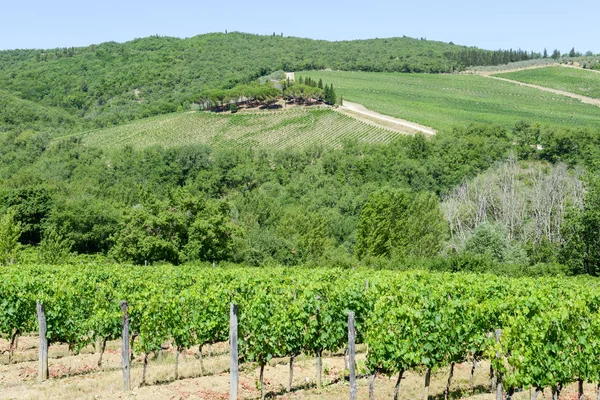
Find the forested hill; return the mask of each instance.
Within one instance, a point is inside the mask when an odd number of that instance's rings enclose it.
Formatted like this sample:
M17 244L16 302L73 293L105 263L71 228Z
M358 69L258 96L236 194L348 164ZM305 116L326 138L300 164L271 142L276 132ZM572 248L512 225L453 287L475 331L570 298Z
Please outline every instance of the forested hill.
M231 87L240 82L247 82L277 70L305 70L330 68L344 70L414 72L450 72L472 65L491 65L531 58L532 54L520 51L490 51L439 42L407 38L395 38L334 42L279 36L266 36L238 33L212 33L185 39L153 36L121 44L110 42L87 47L46 50L22 50L0 51L0 97L6 100L11 96L24 101L6 102L12 106L0 108L0 132L29 130L53 133L65 130L64 120L70 129L93 128L120 124L127 121L187 108L205 89Z

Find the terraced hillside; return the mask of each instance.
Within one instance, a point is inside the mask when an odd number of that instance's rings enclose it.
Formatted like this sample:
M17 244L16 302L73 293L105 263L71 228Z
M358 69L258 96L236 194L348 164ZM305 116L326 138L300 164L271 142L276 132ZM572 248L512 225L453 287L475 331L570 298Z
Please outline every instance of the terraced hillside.
M346 140L354 140L379 143L386 143L403 134L364 123L330 109L316 109L294 108L288 110L251 112L232 114L220 114L204 112L180 113L151 118L116 127L88 132L83 138L86 144L102 147L116 147L128 145L138 148L156 145L167 147L194 144L210 144L216 146L235 145L254 146L275 149L306 147L315 144L331 147L338 147Z
M473 123L492 123L512 127L517 122L523 120L549 125L566 127L596 125L600 124L600 107L582 103L578 100L511 83L475 75L441 74L412 74L324 71L296 72L296 77L305 76L333 83L337 93L347 100L359 103L374 111L415 122L438 129L450 129L456 126L463 126Z
M533 84L595 98L600 99L600 73L590 70L557 66L540 68L507 73L495 74L495 76L514 80L525 83Z

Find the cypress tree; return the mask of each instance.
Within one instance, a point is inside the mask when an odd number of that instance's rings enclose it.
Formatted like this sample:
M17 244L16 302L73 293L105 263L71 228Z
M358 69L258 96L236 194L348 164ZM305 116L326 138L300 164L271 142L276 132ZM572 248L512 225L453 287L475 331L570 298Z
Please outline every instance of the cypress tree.
M543 58L545 59L548 58L548 53L546 48L544 48Z
M324 88L323 95L323 99L325 103L328 103L329 101L330 92L329 85L326 84Z
M323 89L323 84L322 79L319 79L318 84L318 88Z
M334 105L335 105L337 100L335 91L333 87L333 84L331 84L329 92L329 104Z
M560 51L557 49L556 48L553 52L552 57L553 59L558 60L558 59L562 57L561 56Z

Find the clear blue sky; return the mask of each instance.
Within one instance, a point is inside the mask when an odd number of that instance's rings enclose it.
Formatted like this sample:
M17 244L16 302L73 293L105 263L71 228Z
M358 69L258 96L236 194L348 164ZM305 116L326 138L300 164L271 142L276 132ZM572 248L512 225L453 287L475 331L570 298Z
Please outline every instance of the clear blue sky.
M310 0L289 2L283 1L196 0L156 1L104 0L100 1L48 0L13 1L5 0L0 8L0 49L29 48L47 48L81 46L108 41L122 42L155 34L182 37L188 37L203 33L228 30L264 34L281 33L285 35L333 40L402 36L421 37L489 49L506 48L520 48L538 51L557 48L566 53L573 46L583 52L590 50L600 54L600 0L510 0L498 1L408 0L384 1L377 0L345 1Z

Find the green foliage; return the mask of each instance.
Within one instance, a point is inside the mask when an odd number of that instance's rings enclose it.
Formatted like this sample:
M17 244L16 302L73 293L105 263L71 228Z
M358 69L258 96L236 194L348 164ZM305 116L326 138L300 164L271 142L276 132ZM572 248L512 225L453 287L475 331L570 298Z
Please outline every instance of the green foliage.
M333 85L326 85L324 91L324 101L326 104L333 105L337 104L337 98Z
M172 194L170 202L160 201L149 195L144 204L137 204L125 213L121 226L112 238L114 243L109 254L118 260L144 264L159 261L165 261L176 264L182 261L218 261L230 259L233 249L233 237L239 230L230 218L230 205L224 202L207 202L200 198L196 198L183 191Z
M521 276L564 271L555 264L562 261L561 217L550 211L551 230L536 228L549 226L534 213L518 214L502 211L502 215L528 215L511 226L511 250L502 263L487 258L463 256L446 260L435 256L448 245L444 220L435 216L440 210L433 205L457 190L458 186L471 187L470 180L493 166L494 175L502 171L497 162L517 150L525 158L592 168L600 157L600 138L593 129L549 129L537 124L521 123L512 132L497 126L473 125L466 128L442 131L432 138L400 136L395 139L379 129L377 141L387 141L387 145L351 140L350 130L329 136L333 147L308 144L300 134L294 137L295 149L277 150L277 143L265 141L263 146L179 145L166 135L161 136L159 124L146 136L151 143L151 133L172 147L122 147L105 139L105 149L74 137L50 141L45 137L8 134L1 138L0 162L0 208L13 207L18 221L27 225L32 239L21 242L36 244L35 233L52 228L72 243L78 261L103 260L103 255L137 263L233 260L255 266L283 264L288 266L325 264L348 268L357 265L357 240L361 211L371 195L384 187L405 188L416 200L402 222L404 236L412 238L388 256L398 264L386 259L363 258L369 264L402 268L412 265L427 269L487 271ZM567 170L567 166L522 162L527 174L515 177L518 196L549 186L573 193L582 192L562 178L578 175ZM326 118L342 116L332 110L309 110L290 120L277 120L270 133L282 135L289 126L311 127L313 117L333 132L340 128ZM224 123L214 129L233 127L241 132L253 119L242 113L227 116L204 113L183 114L191 126L212 126L213 116ZM549 210L582 206L560 195ZM478 193L488 193L499 182L512 182L499 175L497 180L484 184ZM462 249L462 240L457 242L454 227L451 248ZM36 261L34 250L24 253L22 260ZM496 204L502 198L492 194L486 205ZM480 209L465 200L463 209ZM265 129L258 126L265 120L255 119L256 130ZM542 148L527 151L536 141ZM228 204L229 211L221 210L219 204ZM130 143L143 144L133 135ZM535 196L525 203L538 204ZM135 135L145 135L141 128ZM418 224L420 218L429 224Z
M541 85L542 86L590 97L600 99L600 74L581 69L558 66L539 68L519 71L515 72L498 74L498 76L526 83Z
M14 218L21 224L21 243L26 244L39 243L42 229L42 225L47 217L52 206L52 200L49 192L46 187L39 185L31 187L19 185L19 189L0 189L0 211L11 208L14 212Z
M363 207L361 213L361 217L357 230L356 254L360 259L366 256L385 257L424 257L436 255L441 249L447 230L447 225L443 219L437 198L431 194L423 193L416 195L402 190L385 188L371 195Z
M477 227L465 244L465 251L475 254L487 256L496 261L500 262L504 262L510 245L505 233L501 228L489 223L483 223Z
M450 72L471 65L499 64L530 58L528 53L520 51L493 52L479 49L405 37L397 38L333 42L278 36L263 36L239 33L212 33L185 39L153 36L122 43L109 42L87 47L43 50L0 51L0 131L22 132L27 129L54 134L86 128L106 127L142 118L176 111L180 105L196 101L198 94L214 89L229 89L239 84L247 84L261 77L264 81L282 77L282 72L309 69L321 69L402 72Z
M90 344L95 336L113 338L118 336L121 318L119 299L128 298L131 333L137 336L134 348L146 354L161 348L162 343L172 342L179 353L192 347L227 340L229 302L238 305L240 362L254 361L263 366L271 359L300 353L322 355L323 351L340 351L347 342L347 312L354 311L356 319L357 341L368 347L365 372L378 372L389 375L408 370L437 369L476 358L488 360L496 373L501 373L506 390L566 385L579 378L597 384L600 325L598 310L600 303L596 279L588 277L511 278L481 274L405 272L366 269L296 268L264 268L258 276L255 269L229 265L219 269L209 266L144 266L92 265L79 266L9 266L0 270L0 337L8 337L15 332L26 332L36 328L35 299L42 301L46 309L49 341L67 343L75 352ZM490 332L499 332L499 341Z
M109 254L118 260L129 261L139 264L151 263L157 261L166 261L176 264L180 263L180 248L184 245L187 235L188 218L185 211L174 209L163 203L157 201L156 203L138 204L127 211L124 215L122 225L112 239L114 243Z
M121 215L120 210L111 202L88 196L78 198L68 199L55 205L46 221L46 225L59 233L72 243L72 248L79 253L106 253L110 246L110 236L117 231Z
M57 265L66 263L69 258L70 253L73 246L73 241L62 236L55 228L52 227L45 230L43 234L42 239L38 248L38 254L40 264Z
M338 95L343 95L345 100L359 103L370 109L381 113L415 122L441 130L449 130L457 126L463 127L473 123L498 124L508 128L513 127L520 119L539 123L545 126L557 126L568 128L579 126L595 126L600 116L600 109L594 105L582 103L578 100L511 83L468 74L402 74L332 71L310 71L301 74L316 80L320 79L333 85Z
M332 110L295 108L278 111L256 112L239 112L234 115L197 112L170 115L146 119L107 129L92 131L82 136L85 144L110 149L121 148L127 145L139 148L157 145L167 147L174 147L209 144L219 147L239 146L243 148L258 147L270 150L281 150L295 148L306 148L317 145L329 148L341 147L344 141L351 140L378 143L387 143L401 136L401 133L388 131L362 122ZM143 136L144 141L138 140Z
M16 220L15 216L16 214L14 210L9 210L0 217L0 265L5 265L14 264L17 259L20 249L19 239L21 235L21 224Z
M584 273L594 275L600 274L600 238L597 236L600 229L600 181L594 174L587 177L587 191L583 210L579 211L574 209L568 214L565 226L566 238L564 246L562 247L560 257L562 262L567 265L573 274L579 274Z
M198 213L194 221L189 228L188 235L188 242L184 247L185 259L191 261L199 260L202 261L219 261L231 259L234 245L233 237L237 234L241 233L239 227L232 222L230 214L231 210L230 204L223 202L212 202L204 206Z

